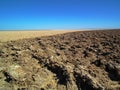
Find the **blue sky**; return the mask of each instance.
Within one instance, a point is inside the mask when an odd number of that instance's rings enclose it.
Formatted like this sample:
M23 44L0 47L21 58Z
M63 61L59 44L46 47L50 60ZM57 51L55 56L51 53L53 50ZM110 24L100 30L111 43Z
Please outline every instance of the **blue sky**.
M120 28L120 0L0 0L0 30L18 30L37 29L85 29L104 28Z

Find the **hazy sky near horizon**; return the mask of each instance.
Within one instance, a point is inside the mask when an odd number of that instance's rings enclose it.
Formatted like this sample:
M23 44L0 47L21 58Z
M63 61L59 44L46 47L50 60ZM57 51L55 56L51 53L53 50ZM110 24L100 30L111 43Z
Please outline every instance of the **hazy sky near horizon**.
M0 30L13 30L32 29L84 29L103 28L120 28L120 0L0 0Z

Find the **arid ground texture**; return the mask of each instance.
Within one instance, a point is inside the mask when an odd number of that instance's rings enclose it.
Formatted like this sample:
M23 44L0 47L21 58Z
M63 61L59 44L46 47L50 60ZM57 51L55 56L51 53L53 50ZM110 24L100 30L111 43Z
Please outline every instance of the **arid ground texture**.
M10 41L11 40L15 40L27 38L32 38L44 36L48 36L53 35L60 34L64 33L78 31L76 30L44 30L46 31L42 30L40 31L34 30L32 31L0 31L0 41L3 42Z
M46 32L44 37L43 35L35 35L39 33L30 32L29 34L23 34L22 32L22 37L16 34L10 33L5 35L0 33L0 41L1 39L0 48L0 90L120 90L120 30L95 30L93 31L80 31L70 32L60 33L53 32L51 35L48 31L48 36Z

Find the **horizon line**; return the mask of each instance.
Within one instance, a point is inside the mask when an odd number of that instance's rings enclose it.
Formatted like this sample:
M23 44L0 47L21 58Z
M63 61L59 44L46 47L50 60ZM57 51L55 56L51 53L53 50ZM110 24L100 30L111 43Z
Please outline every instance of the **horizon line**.
M59 31L64 30L119 30L120 28L83 28L79 29L6 29L0 30L1 31L58 31L61 30Z

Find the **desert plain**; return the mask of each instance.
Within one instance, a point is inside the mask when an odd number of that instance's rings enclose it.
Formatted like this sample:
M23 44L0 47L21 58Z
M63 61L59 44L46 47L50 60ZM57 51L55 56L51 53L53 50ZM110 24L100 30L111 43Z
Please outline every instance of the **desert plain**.
M0 41L3 42L10 41L11 40L15 40L27 38L32 38L44 36L48 36L57 34L61 34L64 33L78 31L76 30L29 30L25 31L21 30L13 30L15 31L12 30L10 31L0 31Z
M1 31L0 34L0 90L120 90L120 29L115 29L111 30L97 30L91 31L93 30L85 31L11 31L7 32Z

